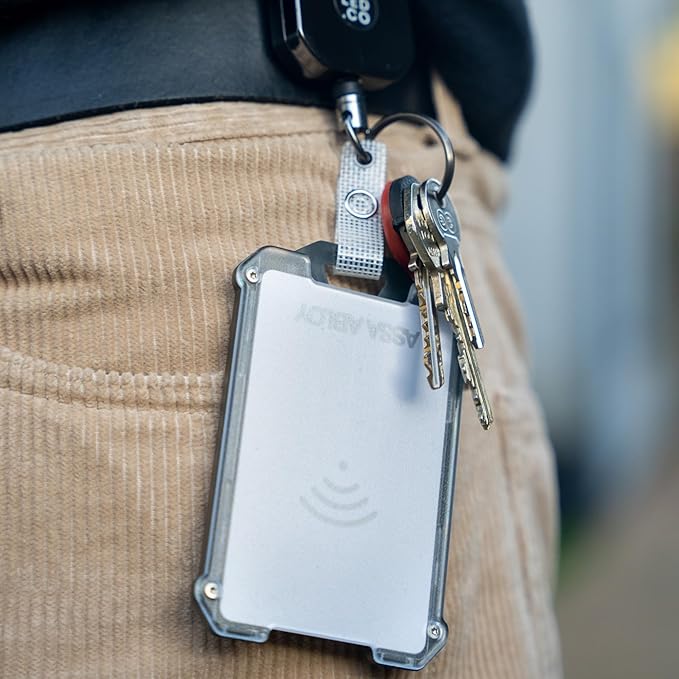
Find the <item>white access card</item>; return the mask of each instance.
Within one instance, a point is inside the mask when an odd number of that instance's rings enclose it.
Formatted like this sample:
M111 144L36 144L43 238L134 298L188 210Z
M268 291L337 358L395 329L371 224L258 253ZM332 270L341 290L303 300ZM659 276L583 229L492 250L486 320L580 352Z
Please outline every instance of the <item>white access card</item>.
M231 518L219 609L224 619L415 654L423 650L427 639L448 390L431 391L424 374L418 307L333 288L308 278L269 270L261 278ZM443 355L451 357L451 344L446 334Z

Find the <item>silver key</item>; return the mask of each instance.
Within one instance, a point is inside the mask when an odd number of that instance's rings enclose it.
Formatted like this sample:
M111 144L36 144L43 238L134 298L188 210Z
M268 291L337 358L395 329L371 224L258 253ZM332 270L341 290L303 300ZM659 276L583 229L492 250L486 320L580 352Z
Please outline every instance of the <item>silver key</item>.
M422 213L430 230L441 250L442 266L446 269L453 269L455 276L459 282L462 295L467 311L467 319L469 323L474 346L478 349L483 348L484 340L472 298L470 292L459 251L461 236L460 222L454 206L447 194L441 202L437 196L440 184L434 179L429 179L420 186L418 198L420 202Z
M403 194L405 230L403 234L404 241L411 252L416 252L420 261L429 270L436 270L441 268L441 250L436 240L424 221L420 218L418 202L418 195L421 185L415 181Z
M483 347L483 338L468 287L459 253L460 237L460 223L451 201L447 196L442 202L437 199L438 183L434 180L429 180L419 188L419 198L422 217L440 248L441 273L445 299L442 309L454 332L458 351L458 360L464 380L471 388L478 417L485 430L493 421L492 409L484 387L474 349Z
M413 201L417 201L418 182L414 183L404 191L404 226L403 239L410 253L409 268L413 274L418 300L421 321L423 348L423 358L430 386L434 389L440 388L445 383L445 375L437 313L437 309L444 297L442 282L436 274L437 267L440 267L440 250L427 229L417 217Z
M421 263L429 273L431 280L432 293L434 298L435 306L440 309L444 301L444 296L442 283L438 274L442 270L441 255L441 250L428 227L422 218L418 203L417 195L420 187L420 183L413 183L405 193L404 200L405 231L403 238L410 252L416 252Z
M429 273L421 264L416 254L411 254L409 268L412 272L417 293L423 344L423 359L427 374L428 381L432 389L439 389L443 384L445 379L439 329L435 303L433 298Z
M493 421L492 408L481 375L472 341L469 325L464 314L457 282L450 271L445 271L444 276L444 288L447 303L444 312L446 319L451 323L458 348L458 361L464 380L470 386L479 421L484 429L488 429Z

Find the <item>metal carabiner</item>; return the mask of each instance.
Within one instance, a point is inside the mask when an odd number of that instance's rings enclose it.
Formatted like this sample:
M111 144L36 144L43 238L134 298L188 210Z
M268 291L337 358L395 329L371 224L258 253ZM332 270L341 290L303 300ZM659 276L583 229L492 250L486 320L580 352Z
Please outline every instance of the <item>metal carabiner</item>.
M415 113L402 112L384 116L371 128L367 129L365 133L366 139L375 139L384 128L396 122L409 122L428 126L436 135L443 146L445 158L445 166L443 176L439 183L440 187L436 195L440 202L444 199L450 187L455 171L455 152L450 138L442 126L435 120L428 116ZM357 138L360 149L365 152Z
M372 156L363 146L357 134L356 128L353 127L352 122L352 114L346 111L343 116L344 128L348 137L356 151L358 161L362 164L365 165L369 164L372 160Z

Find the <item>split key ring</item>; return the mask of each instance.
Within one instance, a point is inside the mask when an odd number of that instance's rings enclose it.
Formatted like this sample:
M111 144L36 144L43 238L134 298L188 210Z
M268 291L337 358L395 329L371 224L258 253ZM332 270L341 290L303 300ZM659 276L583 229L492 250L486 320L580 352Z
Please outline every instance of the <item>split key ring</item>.
M389 125L399 122L408 122L428 126L436 135L443 147L445 158L444 173L439 183L440 187L436 195L439 201L443 201L450 187L454 175L456 158L454 149L450 138L442 126L435 120L428 116L416 113L402 112L384 116L371 128L367 129L365 133L366 139L372 140L376 138L379 133ZM359 142L360 150L366 153L362 147Z

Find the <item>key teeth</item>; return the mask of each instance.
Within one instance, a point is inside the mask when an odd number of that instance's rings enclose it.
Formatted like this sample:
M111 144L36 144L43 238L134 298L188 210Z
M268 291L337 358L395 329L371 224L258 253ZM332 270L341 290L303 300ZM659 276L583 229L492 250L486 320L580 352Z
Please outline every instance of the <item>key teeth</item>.
M430 330L426 312L426 302L424 297L424 293L420 286L416 286L419 312L420 314L423 345L423 360L425 368L427 372L427 378L431 387L434 388L433 377L433 371L431 365L431 357Z
M463 301L456 293L456 288L454 282L447 278L445 281L446 297L450 303L445 312L445 317L452 327L456 343L459 364L465 386L470 388L477 416L483 429L487 430L493 422L493 416L490 403L485 393L477 363L473 354L474 348L468 340L471 331L464 313L465 309Z
M494 419L491 405L489 400L482 385L479 387L476 386L472 387L472 395L474 403L475 404L478 418L482 426L486 430L488 430Z
M424 290L419 284L416 287L421 324L423 344L423 361L427 374L427 379L429 384L432 389L438 389L443 386L444 380L443 364L441 358L440 339L437 332L435 334L435 340L439 358L438 364L441 378L437 383L434 378L434 372L432 364L431 329L429 325L428 319L426 302L424 294Z
M465 384L471 384L472 380L472 376L466 358L460 351L458 346L458 364L460 368Z
M477 417L481 425L484 430L489 430L492 424L493 420L487 417L484 412L477 409Z
M433 389L437 389L443 386L445 381L444 364L443 366L442 352L440 340L440 335L437 327L434 333L434 341L436 345L437 351L439 372L440 376L440 383L436 385L431 385ZM431 340L431 332L429 336ZM430 354L431 357L431 351Z
M461 334L462 331L455 319L454 315L447 311L444 314L446 319L452 327L457 349L458 362L465 384L472 386L474 385L473 375L467 357L467 353Z
M477 416L484 430L488 430L492 424L494 420L493 414L489 403L488 401L485 408L483 404L477 390L472 388L472 397L475 405Z

